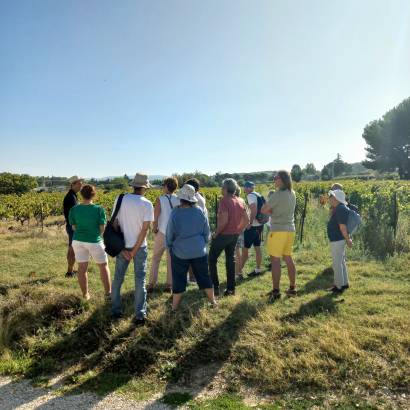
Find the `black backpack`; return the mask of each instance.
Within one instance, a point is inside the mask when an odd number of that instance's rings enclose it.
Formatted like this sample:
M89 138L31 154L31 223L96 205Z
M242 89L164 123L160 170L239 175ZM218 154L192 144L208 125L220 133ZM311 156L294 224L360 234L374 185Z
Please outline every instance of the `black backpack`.
M266 201L263 195L258 194L255 192L251 192L251 194L254 194L257 198L257 213L255 217L258 223L262 224L262 225L267 223L269 220L269 215L268 215L261 213L261 210Z
M120 194L118 198L114 212L110 220L107 224L104 231L103 236L105 246L105 250L108 255L115 257L120 254L125 247L124 235L122 231L114 226L114 222L117 216L120 209L124 194Z

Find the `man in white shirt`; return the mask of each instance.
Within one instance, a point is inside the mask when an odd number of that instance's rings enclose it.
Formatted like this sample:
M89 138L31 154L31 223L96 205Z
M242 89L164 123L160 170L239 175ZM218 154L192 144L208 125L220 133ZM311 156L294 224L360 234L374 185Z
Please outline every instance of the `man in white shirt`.
M135 286L135 316L134 323L138 326L142 326L145 324L147 305L147 294L145 286L145 282L148 252L147 247L147 233L151 223L154 219L154 212L152 203L144 197L146 190L151 187L147 175L138 173L137 172L131 185L134 189L134 193L124 195L117 217L116 222L124 235L125 244L125 248L116 258L114 279L112 285L112 314L113 318L122 318L121 293L121 289L128 266L131 260L134 260ZM113 208L114 210L118 199L117 197Z
M247 201L250 211L250 222L244 233L244 246L242 256L242 269L244 268L249 256L249 249L254 245L256 258L256 268L248 276L257 276L261 274L262 253L260 248L263 229L263 225L259 223L256 217L258 210L258 197L261 195L255 191L255 184L250 181L246 181L244 185L244 190L247 195Z

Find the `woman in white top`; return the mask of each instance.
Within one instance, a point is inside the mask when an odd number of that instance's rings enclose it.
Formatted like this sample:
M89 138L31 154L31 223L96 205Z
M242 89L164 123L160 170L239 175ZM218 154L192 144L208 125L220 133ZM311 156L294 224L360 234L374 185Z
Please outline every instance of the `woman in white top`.
M176 195L174 193L178 186L178 182L176 178L170 177L163 180L163 195L157 198L154 209L154 216L153 231L155 236L154 239L153 253L151 267L149 284L147 288L147 293L152 293L158 281L158 274L160 262L165 250L167 254L167 280L165 292L172 292L172 279L171 260L169 252L166 249L165 238L168 221L173 208L179 206L180 202Z

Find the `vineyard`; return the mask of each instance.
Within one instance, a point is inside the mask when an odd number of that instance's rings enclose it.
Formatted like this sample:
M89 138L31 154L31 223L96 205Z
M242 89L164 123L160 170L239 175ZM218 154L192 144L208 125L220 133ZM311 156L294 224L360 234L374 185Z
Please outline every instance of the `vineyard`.
M364 251L382 258L392 254L396 251L406 251L408 247L409 226L407 217L410 212L410 184L402 181L358 181L348 180L343 182L344 189L351 203L357 205L364 220L363 228L357 238ZM64 193L41 193L29 193L21 195L0 195L0 220L12 220L29 224L31 220L35 220L37 225L42 224L49 216L61 216ZM302 240L301 232L303 215L307 203L323 208L327 206L327 193L331 184L327 182L302 182L295 185L297 200L295 215L300 240ZM207 200L211 227L215 228L217 203L220 193L220 188L204 188L200 190ZM110 215L115 198L121 191L98 191L96 202L102 205L108 214ZM153 203L161 193L157 188L148 191L146 195ZM261 185L256 188L266 196L271 188L267 185Z

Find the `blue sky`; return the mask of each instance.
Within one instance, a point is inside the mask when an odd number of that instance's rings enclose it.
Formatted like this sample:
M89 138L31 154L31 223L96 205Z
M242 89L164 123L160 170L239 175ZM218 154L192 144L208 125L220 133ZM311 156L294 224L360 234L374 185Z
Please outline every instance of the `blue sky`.
M72 175L97 176L132 174L140 169L155 174L200 170L208 173L243 171L271 170L314 161L319 168L334 158L339 151L347 162L364 160L363 127L410 95L410 2L406 0L257 0L155 0L140 1L70 0L1 0L0 8L0 171L24 172L36 175Z

